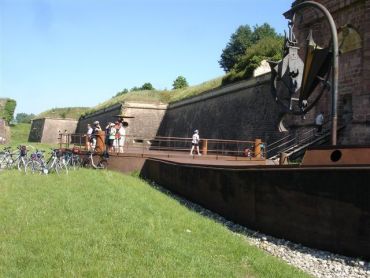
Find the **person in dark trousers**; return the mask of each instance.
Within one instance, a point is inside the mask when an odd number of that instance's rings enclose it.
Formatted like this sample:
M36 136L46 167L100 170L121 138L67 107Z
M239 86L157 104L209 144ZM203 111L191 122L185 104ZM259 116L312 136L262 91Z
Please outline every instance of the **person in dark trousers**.
M321 112L316 116L315 120L315 124L317 127L317 132L319 135L322 131L322 129L324 121L324 116L322 112Z
M199 131L197 130L195 130L193 135L192 138L192 147L190 153L190 155L194 155L193 154L194 149L196 149L198 155L201 156L199 149L199 140L200 142Z
M91 136L91 149L94 151L96 147L97 137L97 136L101 130L102 130L100 126L99 121L95 121L94 123L93 130Z

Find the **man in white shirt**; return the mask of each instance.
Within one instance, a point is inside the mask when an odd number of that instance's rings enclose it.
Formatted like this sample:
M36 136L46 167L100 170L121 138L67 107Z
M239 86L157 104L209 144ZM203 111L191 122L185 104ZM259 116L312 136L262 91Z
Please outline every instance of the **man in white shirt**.
M119 152L122 153L124 149L125 139L126 131L122 123L120 123L120 126L118 132L120 136L119 139L118 143L119 145Z
M195 130L193 135L192 138L192 147L190 153L190 155L193 155L194 148L196 149L199 156L201 156L199 149L199 140L200 142L199 131L197 130Z

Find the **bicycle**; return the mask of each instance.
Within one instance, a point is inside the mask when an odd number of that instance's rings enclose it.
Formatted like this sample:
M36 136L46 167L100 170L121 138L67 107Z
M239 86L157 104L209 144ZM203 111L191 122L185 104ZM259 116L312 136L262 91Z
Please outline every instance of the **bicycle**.
M60 172L66 172L64 173L68 174L68 168L64 159L62 151L58 149L52 149L51 156L46 164L46 169L47 167L48 172L55 172L59 175Z
M48 174L48 170L44 159L44 152L46 151L38 150L36 148L36 151L30 155L29 161L27 162L26 167L26 172L36 173L43 174Z
M91 151L87 153L86 154L82 161L82 165L87 168L93 167L95 169L106 169L108 165L108 160L109 156L107 152L101 153L103 154L98 154L97 152L93 152ZM99 157L96 163L94 160L94 157L97 157L95 156L99 156Z
M0 169L4 169L9 168L9 164L10 166L13 162L13 161L11 153L11 147L5 147L0 155Z
M27 151L26 146L22 145L21 145L16 148L19 150L17 157L14 160L13 156L17 153L11 151L11 147L5 147L3 152L0 157L0 168L4 168L10 169L17 165L18 170L21 171L25 171L26 169L26 165L28 160L27 157Z
M69 168L72 167L74 171L75 170L81 166L82 162L80 156L78 155L79 151L79 149L73 148L72 151L66 151L64 154L65 163Z

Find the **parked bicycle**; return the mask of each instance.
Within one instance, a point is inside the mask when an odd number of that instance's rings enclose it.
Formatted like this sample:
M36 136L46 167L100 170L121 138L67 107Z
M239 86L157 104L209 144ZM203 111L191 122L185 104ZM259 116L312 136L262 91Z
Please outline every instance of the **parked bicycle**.
M48 174L48 171L44 157L44 152L46 151L38 150L36 148L35 152L32 153L29 158L26 167L26 172L44 174Z
M52 149L51 156L47 162L46 166L48 170L48 172L56 172L57 174L62 173L68 174L68 168L65 161L62 151L58 149Z
M82 161L79 154L79 149L75 148L74 147L71 151L67 150L66 152L65 150L64 156L65 162L68 168L72 168L74 170L79 169L77 168L81 167Z
M27 150L26 146L22 145L17 147L18 151L12 152L11 147L5 147L4 150L0 155L0 169L11 169L15 167L17 167L19 171L25 171L27 162Z
M82 165L87 168L102 169L106 169L108 165L108 161L109 157L108 153L105 152L101 154L96 152L87 152L85 156L82 161Z

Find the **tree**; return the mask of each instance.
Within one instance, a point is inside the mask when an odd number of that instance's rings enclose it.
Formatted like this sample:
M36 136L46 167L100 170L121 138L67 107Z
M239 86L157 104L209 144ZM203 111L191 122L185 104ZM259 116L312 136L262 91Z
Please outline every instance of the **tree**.
M185 88L189 86L187 81L185 77L181 76L178 76L174 81L172 87L173 85L173 89L176 89Z
M254 71L260 64L264 60L277 61L282 59L282 48L284 40L282 37L265 37L261 39L256 43L252 45L247 49L245 53L240 59L234 66L232 70L223 78L222 84L226 84L242 80L248 78L252 76Z
M154 90L154 88L151 83L147 82L148 83L144 83L141 88L143 90Z
M220 66L224 69L225 72L229 72L244 53L247 47L251 45L252 32L249 25L243 25L239 26L235 33L232 34L230 40L225 49L224 48L221 55L221 59L219 62Z
M35 115L31 113L32 114L22 113L17 113L15 118L17 123L30 123L31 121L35 116Z
M140 91L142 89L137 87L137 86L135 86L129 90L132 92L136 91Z
M221 55L221 60L219 61L220 67L224 69L225 72L230 72L234 67L241 59L245 54L248 48L257 43L261 40L267 37L277 38L281 37L276 32L268 23L264 23L262 26L255 25L252 31L249 25L245 25L239 26L235 33L232 34L229 42L226 47L223 51Z
M14 113L16 106L16 101L12 99L6 99L6 100L3 111L0 111L0 118L2 118L9 124L14 118Z

